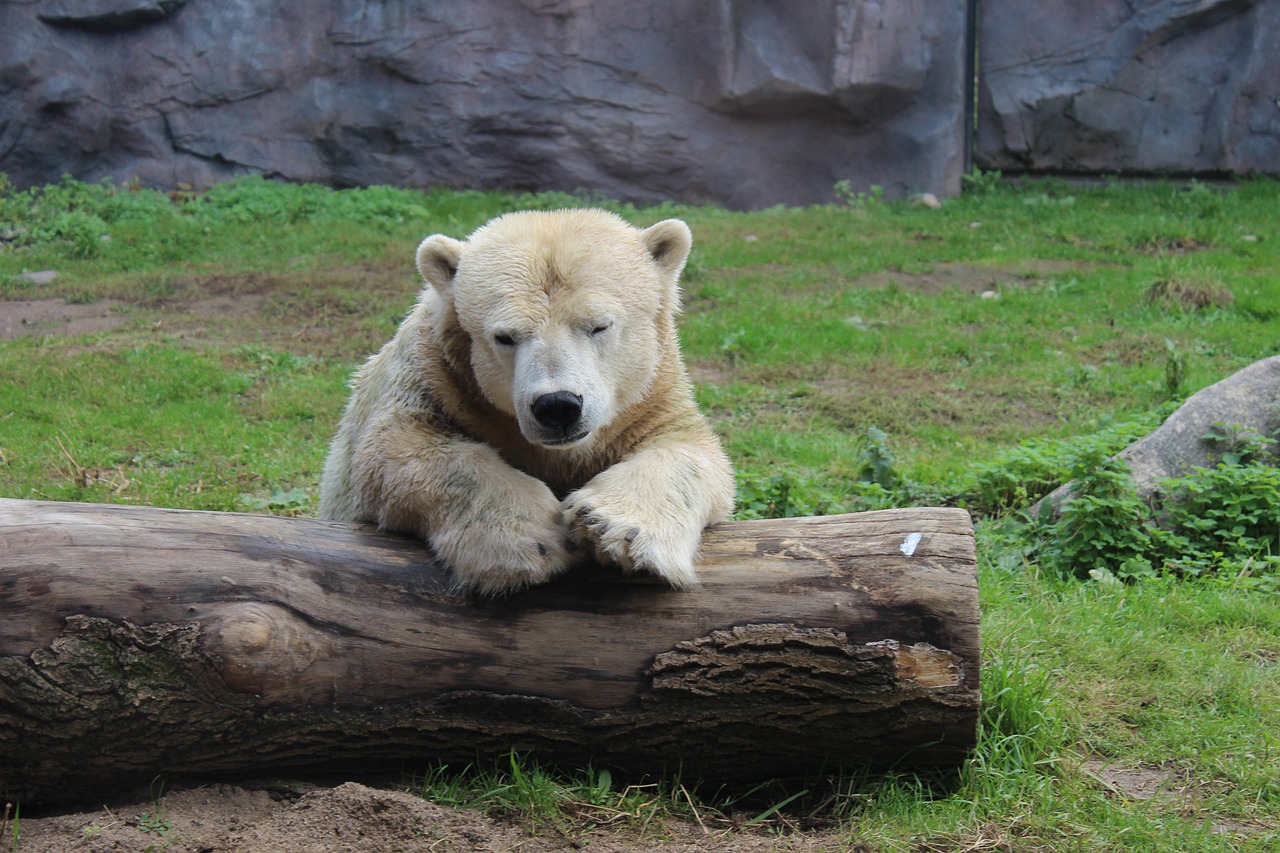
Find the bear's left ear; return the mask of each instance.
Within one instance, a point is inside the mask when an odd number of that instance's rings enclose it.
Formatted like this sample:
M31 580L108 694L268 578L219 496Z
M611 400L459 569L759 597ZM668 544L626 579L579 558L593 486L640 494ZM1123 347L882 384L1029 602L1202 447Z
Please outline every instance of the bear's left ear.
M669 219L657 223L641 232L641 238L657 266L674 281L680 274L691 250L692 238L690 230L683 221L676 219Z
M424 279L443 295L451 289L465 244L443 235L438 234L427 237L418 247L416 255L416 263L418 270Z

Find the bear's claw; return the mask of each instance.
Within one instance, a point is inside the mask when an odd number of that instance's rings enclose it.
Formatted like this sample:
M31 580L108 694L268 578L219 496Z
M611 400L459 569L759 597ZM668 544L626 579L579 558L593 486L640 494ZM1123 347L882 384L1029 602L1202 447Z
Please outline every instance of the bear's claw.
M696 530L693 545L682 547L680 531L671 529L664 536L660 522L645 526L638 518L614 517L594 502L579 503L583 496L568 498L563 517L572 537L597 560L617 565L627 572L648 572L659 576L678 589L698 588L699 584L692 563L697 541Z

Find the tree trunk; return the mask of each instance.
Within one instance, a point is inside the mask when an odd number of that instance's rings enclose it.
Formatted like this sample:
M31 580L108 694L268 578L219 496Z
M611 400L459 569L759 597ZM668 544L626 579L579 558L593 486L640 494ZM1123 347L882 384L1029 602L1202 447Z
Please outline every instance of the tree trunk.
M901 509L830 517L724 523L707 532L698 566L703 589L677 593L655 579L594 567L496 601L457 595L446 571L420 543L343 523L226 513L0 499L0 798L71 800L159 774L215 775L310 770L352 772L422 768L431 759L463 764L513 750L555 762L611 768L628 776L680 771L685 779L737 785L852 766L919 768L955 766L975 743L979 684L979 641L974 539L968 514L956 509Z

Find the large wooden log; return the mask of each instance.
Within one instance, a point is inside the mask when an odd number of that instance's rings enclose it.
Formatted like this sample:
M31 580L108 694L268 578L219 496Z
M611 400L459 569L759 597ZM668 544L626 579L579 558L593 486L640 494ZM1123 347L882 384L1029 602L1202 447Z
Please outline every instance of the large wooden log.
M80 798L130 780L172 774L409 770L433 759L464 763L512 749L554 761L614 768L632 776L681 770L683 778L734 784L854 766L916 768L956 766L975 742L978 705L979 645L974 540L969 516L957 509L902 509L831 517L724 523L708 531L698 567L703 589L677 593L656 580L593 567L499 600L472 600L454 592L448 574L420 543L341 523L238 514L0 499L0 797L46 800Z

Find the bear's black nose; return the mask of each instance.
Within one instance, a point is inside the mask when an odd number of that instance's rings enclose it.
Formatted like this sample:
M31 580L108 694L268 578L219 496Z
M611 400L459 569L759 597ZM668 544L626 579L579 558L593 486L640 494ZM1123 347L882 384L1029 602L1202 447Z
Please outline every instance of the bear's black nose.
M533 402L531 408L533 414L539 423L547 427L566 430L579 420L582 410L582 396L566 391L557 391L539 396Z

